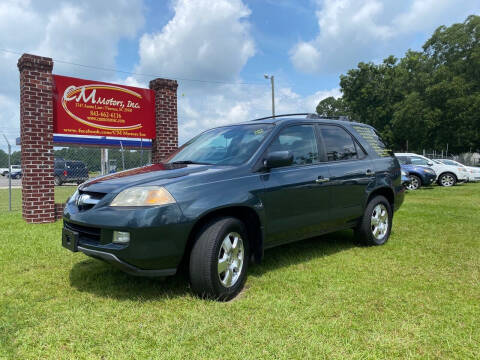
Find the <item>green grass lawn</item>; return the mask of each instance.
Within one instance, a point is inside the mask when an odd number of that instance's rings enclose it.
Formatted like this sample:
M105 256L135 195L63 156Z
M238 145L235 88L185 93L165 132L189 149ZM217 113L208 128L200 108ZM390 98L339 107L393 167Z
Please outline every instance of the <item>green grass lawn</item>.
M244 292L234 301L223 303L202 300L192 296L185 277L177 276L164 281L131 277L99 261L62 248L60 243L61 223L28 226L17 213L0 213L0 359L79 359L86 358L109 359L261 359L345 358L364 359L416 358L427 359L479 359L480 349L480 184L467 184L448 188L433 187L408 193L402 209L395 216L392 237L385 246L368 248L353 246L351 232L346 231L266 251L264 264L251 267Z
M77 186L69 185L65 185L61 186L55 186L55 202L60 203L64 203L76 190ZM22 204L22 190L19 188L12 188L12 210L21 210ZM0 189L0 217L4 211L8 211L9 207L9 193L7 189Z

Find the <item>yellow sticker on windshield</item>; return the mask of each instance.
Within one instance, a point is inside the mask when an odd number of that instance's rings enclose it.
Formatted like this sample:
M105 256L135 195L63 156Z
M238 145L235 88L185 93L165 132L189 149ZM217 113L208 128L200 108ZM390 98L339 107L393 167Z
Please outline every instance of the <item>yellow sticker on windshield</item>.
M263 133L265 131L263 129L260 129L256 130L254 134L257 135L259 135Z

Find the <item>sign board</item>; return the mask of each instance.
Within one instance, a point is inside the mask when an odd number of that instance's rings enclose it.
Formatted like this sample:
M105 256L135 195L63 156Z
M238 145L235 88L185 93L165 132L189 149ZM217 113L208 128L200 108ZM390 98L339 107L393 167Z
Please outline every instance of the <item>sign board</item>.
M53 75L54 85L53 93L54 117L54 133L85 136L103 136L129 138L155 139L155 98L152 90L108 83L56 75Z

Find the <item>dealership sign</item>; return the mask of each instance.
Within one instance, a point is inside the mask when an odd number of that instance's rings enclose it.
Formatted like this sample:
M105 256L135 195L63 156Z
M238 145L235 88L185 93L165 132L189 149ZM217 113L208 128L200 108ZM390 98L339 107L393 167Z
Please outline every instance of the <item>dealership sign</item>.
M101 136L151 139L155 138L154 92L152 90L88 80L56 75L53 75L54 83L54 133L87 136Z

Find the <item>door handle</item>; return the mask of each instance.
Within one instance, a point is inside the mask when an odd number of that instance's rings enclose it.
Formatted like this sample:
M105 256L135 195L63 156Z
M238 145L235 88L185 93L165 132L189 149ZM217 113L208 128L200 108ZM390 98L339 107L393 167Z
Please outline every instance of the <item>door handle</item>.
M318 183L324 183L330 181L330 179L328 178L320 177L315 180L317 184Z
M365 174L368 176L374 175L374 172L372 170L368 169L367 169Z

